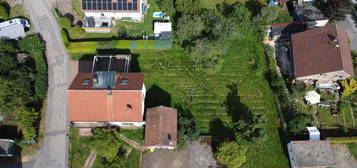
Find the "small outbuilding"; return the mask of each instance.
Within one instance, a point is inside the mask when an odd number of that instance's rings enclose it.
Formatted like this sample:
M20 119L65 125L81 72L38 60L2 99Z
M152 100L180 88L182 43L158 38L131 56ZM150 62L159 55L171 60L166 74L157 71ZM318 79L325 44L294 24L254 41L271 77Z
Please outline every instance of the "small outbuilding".
M157 106L159 107L155 107L147 109L146 114L145 138L145 143L144 141L145 148L150 149L156 148L163 149L175 149L177 145L177 110L173 108L162 106Z
M305 98L305 99L308 103L308 104L312 105L320 103L320 98L321 98L320 94L319 94L315 91L311 91L307 92L304 98Z
M332 151L330 142L325 140L315 140L313 141L291 141L288 145L288 150L291 167L292 168L322 168L333 167L335 164L335 159Z
M154 30L155 36L159 38L161 40L171 40L172 38L172 23L168 22L155 22L154 25Z

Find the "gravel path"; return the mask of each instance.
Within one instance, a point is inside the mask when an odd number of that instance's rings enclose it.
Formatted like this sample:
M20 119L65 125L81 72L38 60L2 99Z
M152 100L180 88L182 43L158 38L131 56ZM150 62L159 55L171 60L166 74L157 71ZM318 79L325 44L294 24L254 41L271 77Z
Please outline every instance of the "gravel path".
M145 154L143 158L143 163L142 161L143 168L213 168L217 167L216 161L213 157L212 149L209 145L197 143L198 142L194 142L188 144L186 149L180 151L164 150L158 150L154 152Z
M46 55L48 63L49 88L48 89L48 106L46 116L45 134L43 146L36 155L34 160L31 164L27 163L24 167L42 168L63 168L68 167L68 139L67 135L68 131L67 112L67 97L66 91L71 80L71 74L69 61L69 57L64 47L60 33L60 29L51 11L52 5L46 0L24 0L24 7L31 18L31 22L36 32L40 33L43 39L46 43Z

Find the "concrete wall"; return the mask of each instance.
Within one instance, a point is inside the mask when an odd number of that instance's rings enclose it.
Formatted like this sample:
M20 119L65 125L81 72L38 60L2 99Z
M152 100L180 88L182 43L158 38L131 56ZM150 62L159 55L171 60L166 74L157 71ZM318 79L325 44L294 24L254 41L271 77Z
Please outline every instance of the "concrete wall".
M293 160L294 157L292 151L292 147L291 142L287 144L289 156L289 160L290 162L291 168L296 168L296 167L295 164L296 166L294 159Z
M334 81L343 80L349 77L350 77L350 75L346 73L346 72L342 70L343 71L338 71L326 73L313 75L301 77L296 78L296 80L305 82L322 81Z

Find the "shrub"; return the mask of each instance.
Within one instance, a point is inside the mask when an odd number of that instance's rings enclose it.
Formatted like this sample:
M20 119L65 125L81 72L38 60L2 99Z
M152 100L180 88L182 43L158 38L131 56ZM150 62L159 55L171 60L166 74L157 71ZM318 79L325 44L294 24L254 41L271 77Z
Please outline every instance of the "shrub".
M32 56L35 61L36 66L35 87L35 91L36 97L43 100L46 97L47 93L48 81L47 76L48 78L47 69L47 64L46 59L44 54L45 46L39 36L35 35L31 35L22 40L18 41L18 45L21 51L27 52L28 53Z
M123 145L121 141L120 142L118 138L118 134L116 131L108 129L98 128L99 129L95 129L94 132L93 140L91 143L91 148L96 151L98 155L106 159L107 162L112 162L117 155L120 149Z
M352 0L328 0L327 3L322 5L322 10L327 17L332 20L343 20L346 16L346 15L351 13L351 6L353 5L351 1Z
M288 122L288 128L289 132L293 133L297 133L302 131L306 129L307 125L308 127L312 121L311 117L306 114L302 113L297 113L294 117L293 119Z
M0 2L0 19L1 19L5 20L9 18L9 16L10 12L8 7L7 4L3 3Z
M338 144L355 143L357 143L357 137L355 136L351 136L353 137L330 137L326 139L329 140L331 143Z
M222 65L223 61L221 57L220 49L208 41L206 40L198 40L197 42L196 40L196 45L192 48L191 55L191 63L194 69L199 71L203 70L212 74L218 71Z
M246 145L240 144L234 141L230 142L224 142L220 145L216 154L216 156L217 160L229 168L237 168L241 167L242 164L245 163L246 159L246 153L248 149Z
M25 140L30 140L36 136L36 129L35 124L37 123L39 116L38 111L37 113L34 109L28 110L23 106L21 106L17 108L16 109L18 113L16 117L16 121L22 130L23 138Z

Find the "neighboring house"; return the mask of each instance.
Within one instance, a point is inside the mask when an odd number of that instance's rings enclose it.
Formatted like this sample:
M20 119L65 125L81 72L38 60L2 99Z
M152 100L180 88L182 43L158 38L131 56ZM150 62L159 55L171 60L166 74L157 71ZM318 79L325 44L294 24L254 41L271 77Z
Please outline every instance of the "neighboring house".
M294 73L296 80L305 82L324 81L332 81L343 80L349 77L354 77L354 73L348 39L346 31L336 25L331 24L321 28L316 28L298 33L292 35L292 45L293 65Z
M141 21L144 19L143 15L146 9L145 4L145 0L82 0L82 9L85 14L86 17L93 17L98 18L102 16L108 17L110 18L112 17L118 19L123 19L123 18L132 20Z
M20 38L26 37L25 36L25 28L29 28L30 26L29 22L25 19L16 18L14 19L13 19L3 22L0 23L0 39L7 39L5 40L13 39L17 40Z
M152 148L169 149L175 149L177 144L177 111L176 109L163 106L159 106L157 107L149 108L146 110L146 114L145 137L145 143L144 141L145 148L152 149Z
M0 139L0 157L10 157L14 156L14 141L9 139Z
M312 140L308 141L291 141L288 145L288 150L291 167L292 168L324 168L333 167L335 164L335 159L333 154L332 151L330 142L325 140Z
M144 83L144 73L128 73L130 60L130 55L126 55L124 56L99 56L94 58L93 63L92 72L79 72L74 79L67 92L68 94L68 105L69 119L72 127L98 127L110 125L124 127L140 127L146 123L143 121L144 107L144 103L146 91Z
M171 40L172 38L172 23L168 22L155 22L154 25L154 30L155 36L161 40Z
M83 24L83 29L87 32L88 32L107 33L111 31L112 20L111 17L104 17L106 16L96 17L96 18L91 16L89 17L85 17Z
M326 25L329 20L328 18L324 16L324 15L319 9L314 6L315 0L295 0L297 1L292 1L294 8L295 18L296 16L297 21L300 21L308 24L309 27L322 27Z

